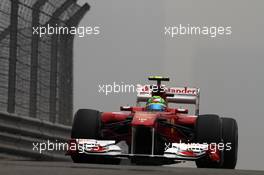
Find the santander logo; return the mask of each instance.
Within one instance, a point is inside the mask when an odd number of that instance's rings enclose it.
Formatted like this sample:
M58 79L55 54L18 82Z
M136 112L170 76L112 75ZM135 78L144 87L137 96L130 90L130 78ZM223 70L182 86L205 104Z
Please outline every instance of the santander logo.
M166 92L168 93L177 94L187 94L196 95L197 93L197 88L180 87L179 87L169 87L171 88L166 88Z
M167 93L174 94L183 94L196 95L198 94L198 90L197 88L181 87L165 87L165 85L162 85L162 89ZM149 94L153 91L155 91L155 89L150 88L150 85L143 85L145 86L141 86L139 93L140 94Z

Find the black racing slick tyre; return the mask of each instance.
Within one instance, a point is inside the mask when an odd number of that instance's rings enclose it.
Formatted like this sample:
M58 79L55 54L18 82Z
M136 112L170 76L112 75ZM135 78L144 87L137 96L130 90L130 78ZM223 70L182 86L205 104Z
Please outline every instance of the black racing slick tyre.
M222 120L222 127L223 141L225 145L224 156L224 160L222 168L230 169L234 169L236 165L237 161L238 143L238 128L236 120L232 118L221 118Z
M71 134L71 138L84 139L98 139L98 141L101 137L100 130L101 132L101 121L100 116L101 118L101 114L99 111L88 109L79 109L76 113L74 117ZM102 156L92 156L78 153L78 154L71 155L71 157L74 163L87 163L106 164L119 164L120 160L118 159L110 158Z
M96 139L100 138L100 129L101 125L100 118L100 112L95 110L87 109L79 109L76 113L74 117L71 134L71 138L75 138L92 139Z
M195 129L195 137L196 143L201 143L213 144L211 143L217 144L221 142L222 140L222 131L221 120L218 115L215 115L212 114L208 115L200 115L197 117ZM223 165L222 158L220 162L212 162L208 157L204 157L197 160L196 161L196 166L199 168L219 168Z

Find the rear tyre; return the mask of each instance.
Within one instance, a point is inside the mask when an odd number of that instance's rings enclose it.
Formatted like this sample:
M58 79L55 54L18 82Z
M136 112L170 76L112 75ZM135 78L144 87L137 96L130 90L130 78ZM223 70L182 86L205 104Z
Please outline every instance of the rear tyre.
M95 139L99 140L101 137L100 131L101 129L101 120L100 118L101 116L99 111L88 109L81 109L76 112L76 113L74 117L73 126L72 124L71 138L86 139ZM77 154L79 153L72 155L71 156L71 157L74 163L87 163L108 164L120 164L120 159L110 158L102 156L91 156L83 154Z
M206 143L208 144L213 143L217 144L221 142L222 140L222 132L221 121L218 115L215 115L212 114L208 115L201 115L197 117L196 124L196 128L195 126L196 132L196 143ZM196 160L196 164L198 168L218 168L222 166L222 160L219 162L213 162L207 157L206 157Z
M222 127L223 139L225 146L229 145L230 146L229 148L225 147L224 154L224 160L222 168L233 169L235 168L237 160L238 144L238 128L236 120L232 118L221 118L222 120Z

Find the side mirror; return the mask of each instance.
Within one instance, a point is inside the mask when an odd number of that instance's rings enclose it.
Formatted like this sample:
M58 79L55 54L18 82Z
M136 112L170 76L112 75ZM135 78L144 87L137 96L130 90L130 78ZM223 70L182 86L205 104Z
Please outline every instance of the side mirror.
M121 106L120 109L122 111L132 111L132 107L130 106Z
M188 114L189 111L187 110L189 109L179 108L177 110L176 108L176 113L187 114Z

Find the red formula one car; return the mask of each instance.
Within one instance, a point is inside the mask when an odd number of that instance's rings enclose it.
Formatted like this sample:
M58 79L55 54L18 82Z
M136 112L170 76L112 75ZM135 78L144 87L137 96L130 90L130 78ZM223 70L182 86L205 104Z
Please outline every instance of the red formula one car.
M229 118L221 118L217 115L211 114L203 115L199 115L199 89L186 87L182 88L176 87L167 88L160 83L163 81L169 81L169 78L154 76L148 79L157 81L157 85L147 86L143 86L137 97L137 106L122 106L120 112L100 112L96 110L86 109L81 109L76 112L72 128L71 138L67 154L70 155L73 161L79 163L96 163L119 164L121 159L128 158L135 164L170 164L188 161L195 161L197 166L201 168L205 167L210 168L235 168L237 159L238 139L238 130L236 120ZM185 104L185 106L194 106L194 114L190 115L190 109L178 107L170 107L176 104ZM146 103L146 106L141 106L142 103Z

